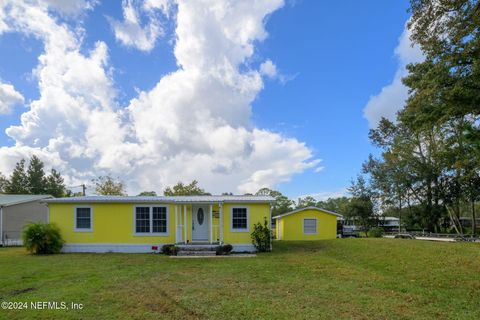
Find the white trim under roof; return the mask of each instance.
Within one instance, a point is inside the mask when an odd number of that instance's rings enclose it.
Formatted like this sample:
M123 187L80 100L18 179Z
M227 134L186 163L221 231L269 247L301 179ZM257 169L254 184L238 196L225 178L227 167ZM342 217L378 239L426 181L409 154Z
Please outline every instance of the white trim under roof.
M47 199L42 201L46 203L165 203L178 204L201 203L209 204L218 203L273 203L275 198L268 196L230 195L199 195L197 196L92 196L76 197Z
M343 217L342 215L331 211L316 207L310 206L308 207L306 207L294 210L280 215L274 216L273 219L278 219L292 214L307 210L314 210L329 214L339 217Z

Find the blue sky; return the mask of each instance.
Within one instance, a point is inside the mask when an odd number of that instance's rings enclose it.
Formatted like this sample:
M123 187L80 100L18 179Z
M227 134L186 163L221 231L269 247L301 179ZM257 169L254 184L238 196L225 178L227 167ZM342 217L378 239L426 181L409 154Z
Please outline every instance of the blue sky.
M6 15L7 30L0 27L0 84L12 86L24 98L9 106L10 111L0 114L0 171L8 174L9 168L20 157L38 153L47 164L65 172L69 184L79 183L101 174L112 174L127 182L132 192L149 188L161 192L162 187L176 180L198 179L206 188L237 192L250 191L263 184L276 188L291 197L315 193L320 197L342 194L369 154L375 152L368 140L368 130L376 121L363 115L367 104L383 99L394 106L374 106L382 113L381 108L400 108L403 102L382 97L382 88L396 89L395 79L402 67L401 39L408 16L408 1L288 1L283 5L275 0L271 7L261 8L256 13L244 8L238 8L239 26L223 20L211 26L205 21L190 19L205 29L222 27L221 22L236 32L244 29L247 18L256 17L261 25L246 37L254 52L244 54L241 63L232 62L236 69L232 76L248 75L252 78L239 80L244 87L254 83L247 93L239 92L238 87L224 89L227 76L206 89L193 80L201 89L194 90L195 100L184 105L158 106L158 97L171 98L170 88L158 86L159 81L183 69L196 69L196 59L209 54L214 56L204 58L206 65L225 50L241 50L246 44L218 40L218 53L204 48L199 53L179 44L179 54L173 50L182 35L177 33L176 26L185 23L175 17L183 10L196 10L173 3L147 11L142 1L124 2L106 2L94 5L78 0L81 8L72 13L70 8L49 8L45 11L53 21L68 28L79 47L60 53L59 59L70 50L77 55L76 61L81 65L100 40L106 47L105 59L99 63L102 72L90 81L101 81L94 87L115 91L107 97L108 105L102 107L114 112L116 119L107 131L128 129L121 141L113 137L100 143L119 144L118 148L106 152L102 146L92 151L91 135L83 136L89 127L81 128L84 124L72 125L72 119L63 117L67 103L55 100L52 107L46 99L40 99L47 91L65 79L69 65L64 66L61 72L38 60L41 55L59 54L45 48L49 35L40 34L31 27L23 29L15 26L15 17ZM149 124L144 115L149 111L161 123L170 116L177 120L184 115L179 110L192 106L188 112L194 113L199 98L208 101L206 112L211 115L214 123L228 123L234 144L237 136L252 135L244 138L245 150L264 143L255 138L254 130L261 130L279 145L272 146L272 154L239 151L229 158L221 156L221 150L197 151L195 147L189 148L191 138L173 138L160 127L154 132L138 133ZM88 85L72 89L75 83L60 86L80 107L95 113L99 97L87 97ZM201 164L184 174L178 172L179 154L186 154L184 166L190 168L190 161L204 161L203 152L209 155L208 164L215 162L209 175ZM19 131L7 133L6 128L20 125L20 116L31 109L31 103L41 105L29 119L39 131L31 130L27 120ZM129 168L123 167L118 159L151 148L158 148L159 157L135 157L128 160ZM275 65L275 73L270 75L261 72L262 63L268 60ZM159 172L157 177L143 184L137 181L150 175L153 167ZM207 96L216 90L226 90L217 94L221 99L212 103ZM137 26L126 18L130 9L136 12ZM211 142L218 145L228 144L219 132L219 139ZM142 97L142 93L150 98L132 103L131 99ZM174 86L185 86L191 77L187 77ZM225 54L222 58L236 60L236 54ZM268 160L286 159L269 167ZM73 141L69 146L56 147L68 140ZM176 159L163 167L164 159ZM285 147L285 139L296 140ZM291 154L297 152L303 154L295 159ZM218 81L217 76L202 81ZM262 38L262 25L268 36ZM139 165L146 158L149 166ZM209 33L198 37L208 40ZM125 147L131 141L139 145ZM94 101L85 108L84 101ZM139 110L128 115L125 110ZM146 35L143 44L137 40ZM231 107L224 101L233 101ZM210 121L202 116L200 121Z

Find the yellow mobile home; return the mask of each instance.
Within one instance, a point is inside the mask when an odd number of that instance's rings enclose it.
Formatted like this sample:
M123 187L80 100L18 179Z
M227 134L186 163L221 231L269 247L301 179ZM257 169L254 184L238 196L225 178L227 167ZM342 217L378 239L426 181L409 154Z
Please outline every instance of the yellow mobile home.
M66 243L62 250L66 252L152 252L152 248L159 250L165 244L197 244L202 245L231 244L234 251L254 251L250 236L254 224L271 218L271 205L273 198L266 196L174 196L170 197L136 196L86 196L84 197L61 198L46 200L49 208L49 220L58 226Z
M306 207L273 217L276 221L276 234L278 240L309 240L332 239L336 238L337 232L337 218L341 218L342 215L330 211L315 207Z

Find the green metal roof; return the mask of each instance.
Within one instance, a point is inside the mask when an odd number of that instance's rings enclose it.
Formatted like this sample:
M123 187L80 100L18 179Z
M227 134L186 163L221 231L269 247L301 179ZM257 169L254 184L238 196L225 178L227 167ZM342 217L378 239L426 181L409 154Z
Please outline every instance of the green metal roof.
M4 194L0 194L0 207L5 207L23 203L35 201L49 198L53 197L49 195L32 195Z

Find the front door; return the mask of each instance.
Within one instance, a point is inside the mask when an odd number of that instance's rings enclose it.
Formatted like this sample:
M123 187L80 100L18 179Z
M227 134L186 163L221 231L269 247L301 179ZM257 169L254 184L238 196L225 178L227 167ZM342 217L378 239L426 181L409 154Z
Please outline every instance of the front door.
M209 215L208 206L193 206L192 215L192 241L209 241L208 233L209 231Z

